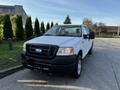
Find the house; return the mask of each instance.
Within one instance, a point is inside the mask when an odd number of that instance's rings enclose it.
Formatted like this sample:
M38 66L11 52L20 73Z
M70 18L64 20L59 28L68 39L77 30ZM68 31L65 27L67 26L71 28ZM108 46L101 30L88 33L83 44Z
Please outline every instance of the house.
M106 29L108 33L113 33L117 34L118 30L118 26L106 26Z
M105 27L100 28L102 27L97 27L97 30L96 28L95 33L100 33L98 34L102 33L105 33L109 35L118 35L119 32L120 34L120 28L117 27L119 26L103 26ZM119 31L118 32L118 30L119 30Z
M11 5L0 5L0 14L9 14L10 16L17 15L21 15L23 20L23 24L25 24L27 17L27 15L24 9L23 10L23 6L19 5L9 6Z

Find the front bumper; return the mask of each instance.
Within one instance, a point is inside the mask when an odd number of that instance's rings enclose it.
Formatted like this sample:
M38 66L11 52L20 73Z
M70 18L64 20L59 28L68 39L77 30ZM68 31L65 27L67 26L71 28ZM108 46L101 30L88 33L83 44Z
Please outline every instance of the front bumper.
M24 67L31 69L38 69L44 71L55 72L59 73L60 72L64 72L69 73L73 71L75 62L76 62L76 58L77 56L76 55L66 56L56 56L55 58L47 60L48 59L40 59L26 56L25 54L20 55L22 56L22 63Z

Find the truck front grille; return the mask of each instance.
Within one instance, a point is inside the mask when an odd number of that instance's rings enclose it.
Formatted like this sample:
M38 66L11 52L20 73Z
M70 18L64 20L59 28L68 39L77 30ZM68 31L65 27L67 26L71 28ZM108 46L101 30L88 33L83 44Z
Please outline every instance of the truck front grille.
M55 45L50 45L36 44L27 44L26 47L26 55L32 57L40 59L51 59L55 57L59 47Z

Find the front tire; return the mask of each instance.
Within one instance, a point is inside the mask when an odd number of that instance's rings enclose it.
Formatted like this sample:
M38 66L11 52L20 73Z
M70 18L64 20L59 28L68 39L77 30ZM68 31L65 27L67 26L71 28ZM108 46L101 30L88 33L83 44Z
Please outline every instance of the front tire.
M75 78L79 78L81 74L82 68L82 57L83 56L79 55L78 54L77 61L75 64L73 72L73 77Z

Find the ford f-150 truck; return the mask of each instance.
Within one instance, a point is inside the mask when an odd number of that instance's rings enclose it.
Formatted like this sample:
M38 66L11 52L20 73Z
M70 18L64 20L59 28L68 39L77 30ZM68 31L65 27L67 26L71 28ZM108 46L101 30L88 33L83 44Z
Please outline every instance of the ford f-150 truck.
M22 61L23 66L30 69L39 69L43 71L47 71L59 73L60 72L69 72L76 78L78 78L80 76L82 68L82 62L81 62L87 54L92 54L93 45L94 35L92 32L91 34L89 28L85 25L57 25L55 26L54 26L50 29L43 35L30 40L25 42L23 46Z

